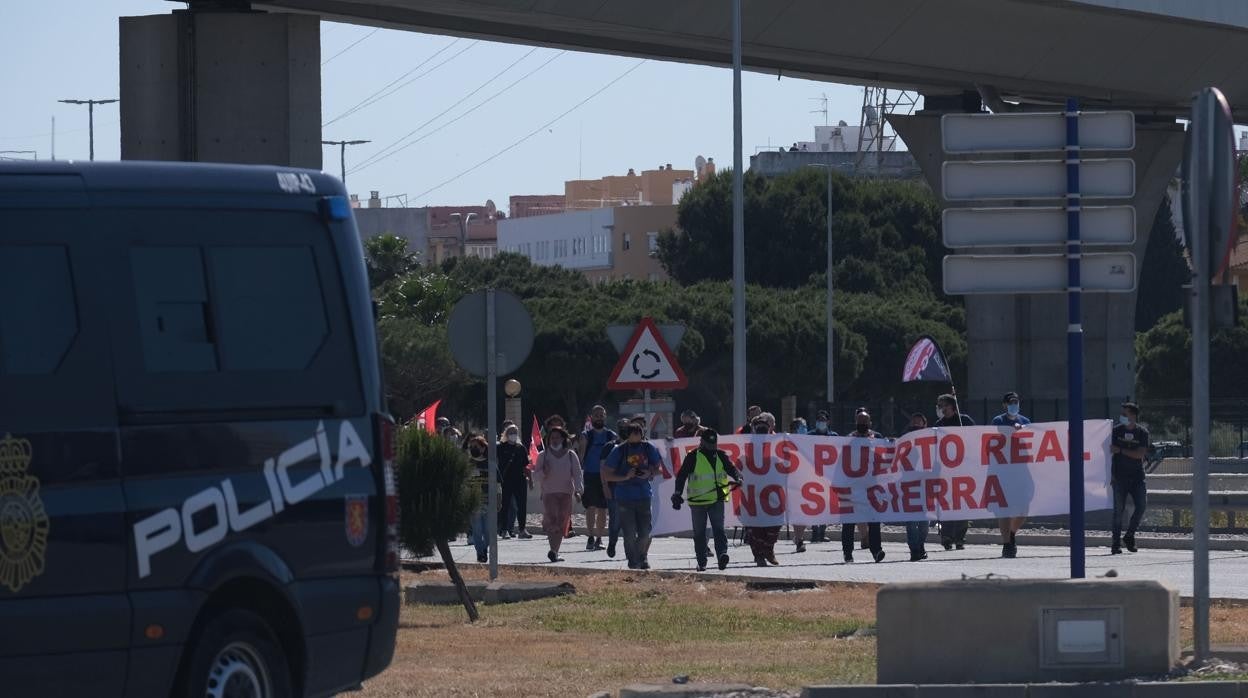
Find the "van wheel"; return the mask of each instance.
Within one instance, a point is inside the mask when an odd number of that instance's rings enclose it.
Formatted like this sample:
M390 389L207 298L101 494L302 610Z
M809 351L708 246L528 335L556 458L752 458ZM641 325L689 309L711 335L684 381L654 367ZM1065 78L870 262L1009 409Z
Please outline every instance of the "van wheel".
M293 694L289 667L285 655L272 630L262 618L249 611L237 609L224 612L208 622L194 643L190 662L184 675L182 695L188 698L291 698Z

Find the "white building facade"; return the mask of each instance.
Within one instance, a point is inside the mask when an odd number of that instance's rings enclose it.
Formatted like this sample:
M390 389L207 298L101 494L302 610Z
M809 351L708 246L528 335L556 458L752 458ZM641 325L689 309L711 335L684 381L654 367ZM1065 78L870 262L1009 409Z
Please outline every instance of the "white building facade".
M590 210L565 212L558 214L499 220L498 225L498 250L527 256L534 264L548 266L558 265L568 269L583 271L612 268L612 233L614 226L614 208L603 208Z

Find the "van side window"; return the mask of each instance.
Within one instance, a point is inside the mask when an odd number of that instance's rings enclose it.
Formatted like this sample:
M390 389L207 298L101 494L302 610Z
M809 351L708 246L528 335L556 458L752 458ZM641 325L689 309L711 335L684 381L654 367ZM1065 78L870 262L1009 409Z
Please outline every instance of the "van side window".
M55 373L73 343L78 331L78 319L73 280L66 247L59 245L0 245L0 255L4 268L0 275L0 375L34 375Z
M215 348L209 333L209 311L201 251L196 247L135 247L130 252L145 367L152 372L191 371L214 371L218 368Z
M328 337L328 325L313 253L310 248L293 246L275 247L208 247L215 312L219 322L218 334L221 350L222 369L228 371L267 370L306 370Z

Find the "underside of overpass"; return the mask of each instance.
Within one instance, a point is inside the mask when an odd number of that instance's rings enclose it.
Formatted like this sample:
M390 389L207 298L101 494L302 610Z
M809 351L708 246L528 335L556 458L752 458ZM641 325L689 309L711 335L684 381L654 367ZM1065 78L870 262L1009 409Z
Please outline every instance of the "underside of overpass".
M1135 250L1141 260L1154 214L1181 156L1182 133L1173 120L1187 112L1192 93L1208 85L1220 86L1234 105L1248 102L1248 4L1210 0L854 0L743 0L743 64L749 70L794 77L915 89L925 94L925 112L895 124L936 192L940 192L939 114L946 111L1053 110L1069 96L1079 97L1085 109L1131 109L1138 119L1136 158L1138 239ZM164 15L121 19L122 154L123 159L201 160L321 167L319 18L414 31L719 66L731 65L730 0L264 0L191 0L190 8ZM977 297L968 299L968 336L971 346L969 397L981 398L1016 388L1033 397L1059 397L1065 382L1063 314L1059 297ZM1135 293L1086 299L1088 397L1101 402L1134 394L1133 338Z

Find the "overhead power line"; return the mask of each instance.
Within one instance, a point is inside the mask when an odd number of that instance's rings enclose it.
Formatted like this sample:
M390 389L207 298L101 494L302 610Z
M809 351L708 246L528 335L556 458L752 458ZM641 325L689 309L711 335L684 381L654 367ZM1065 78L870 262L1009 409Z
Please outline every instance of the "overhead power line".
M440 125L434 129L407 143L384 156L375 160L367 165L375 164L434 135L457 122L494 100L502 96L529 77L540 71L555 60L566 53L566 51L560 51L543 63L484 100L471 107L450 120ZM363 165L352 170L352 172L363 169Z
M456 40L439 50L416 66L371 95L339 115L321 125L328 126L356 112L366 108L382 100L418 80L432 73L469 50L479 42L474 41L466 47L428 70L393 88L389 89L393 85L425 65L442 53L459 43L461 39Z
M364 160L355 170L390 157L393 153L387 152L438 119L451 111L488 86L492 82L506 73L537 51L535 47L489 78L468 93L439 113L419 125L390 144L384 147Z
M523 137L478 163L443 181L431 188L419 193L414 198L418 200L472 172L522 144L543 130L548 128L607 90L647 62L644 58L615 78L576 104Z
M376 28L367 34L336 53L328 59L322 62L321 66L323 67L338 57L344 54L356 46L380 31L380 28Z

